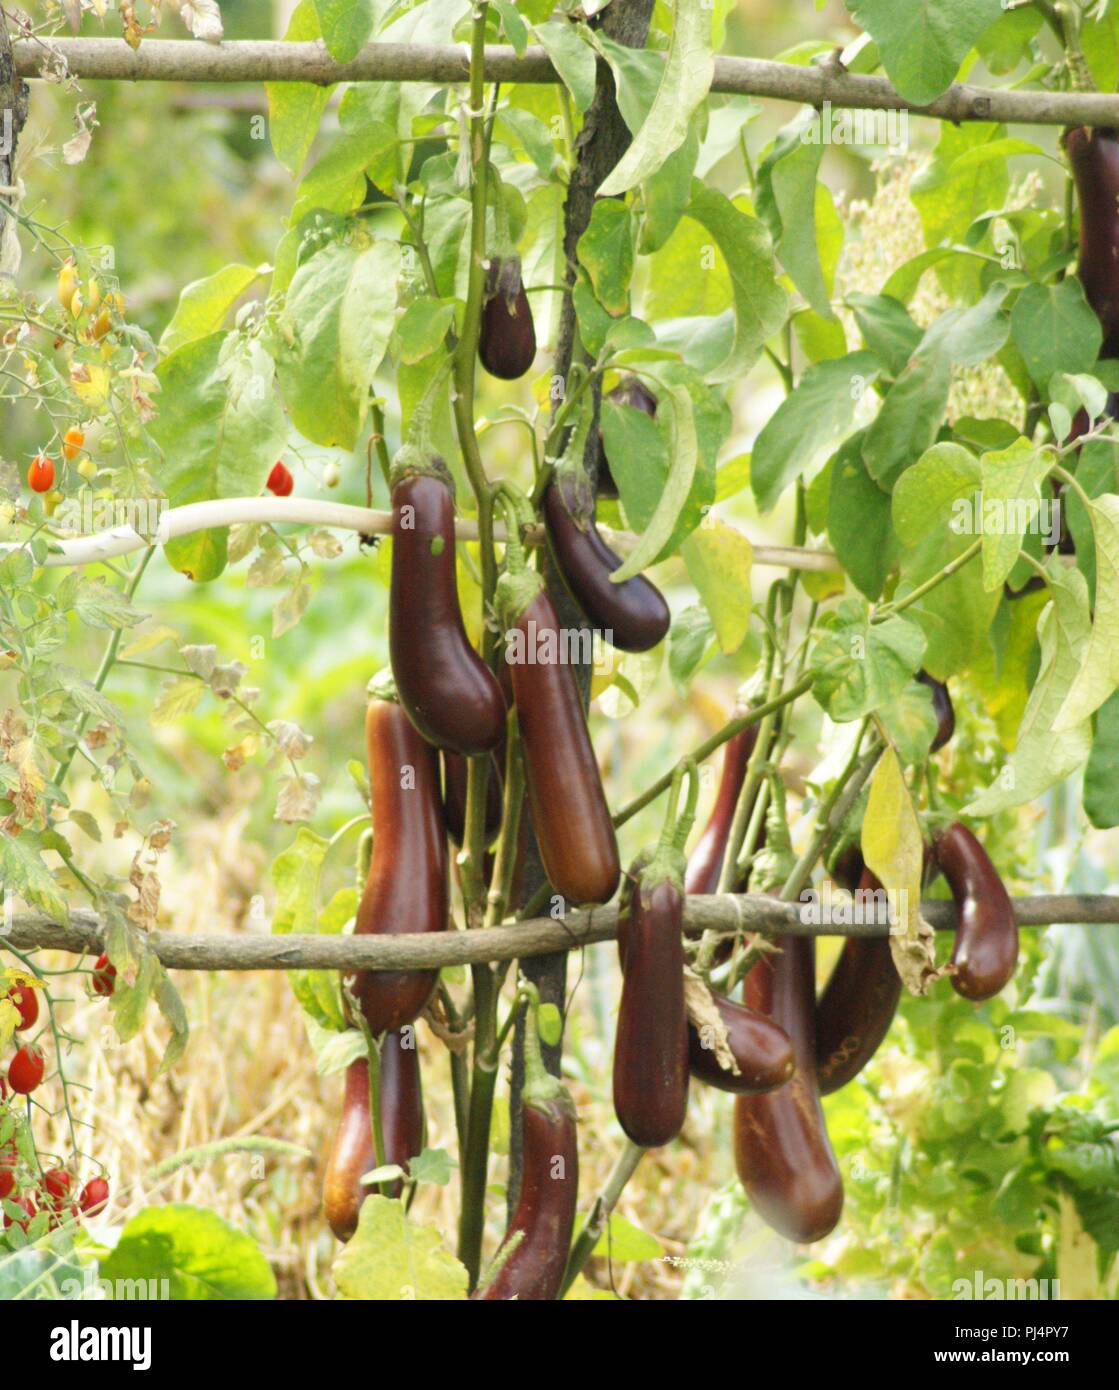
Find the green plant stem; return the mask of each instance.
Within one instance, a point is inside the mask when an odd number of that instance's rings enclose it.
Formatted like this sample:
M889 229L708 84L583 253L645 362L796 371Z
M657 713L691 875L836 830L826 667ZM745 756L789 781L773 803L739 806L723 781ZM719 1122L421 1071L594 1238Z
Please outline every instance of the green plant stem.
M383 407L375 401L371 406L371 430L370 443L375 453L387 488L391 498L391 460L389 455L385 433L386 422Z
M864 721L850 759L828 798L821 806L812 840L795 865L781 891L781 901L796 902L809 882L817 861L839 829L877 765L884 747L879 741L860 758L858 752L868 724Z
M112 633L93 681L93 690L101 691L116 661L124 630L119 628ZM87 711L79 718L73 743L60 763L53 780L56 786L60 788L68 775L90 715ZM146 568L155 552L153 547L143 552L124 590L124 597L130 601L134 595Z
M493 970L487 963L472 968L475 1008L475 1040L466 1141L461 1167L461 1199L458 1257L467 1270L471 1289L476 1285L480 1269L485 1216L485 1200L493 1101L498 1069L496 1038L497 980Z
M507 731L505 766L506 770L503 792L502 829L495 856L491 885L487 899L484 926L497 926L503 921L510 900L515 870L525 786L524 769L518 746L518 728L515 712L510 715Z
M872 616L872 622L879 623L893 617L918 601L965 566L981 552L982 536L935 575L899 600L883 606Z
M628 803L612 818L616 828L622 826L663 793L671 784L676 767L686 765L687 761L703 762L738 733L780 708L794 701L811 688L814 679L810 674L805 676L774 699L756 707L730 722L683 758L639 796Z
M475 497L482 576L483 615L492 610L497 574L493 537L493 501L474 427L475 378L485 282L488 147L486 134L484 65L487 4L482 3L475 8L471 42L469 139L472 178L471 197L471 237L467 296L462 331L454 357L453 413L464 464ZM482 871L486 783L489 771L488 758L469 760L463 850L459 863L468 927L481 926L485 886ZM483 628L483 657L492 665L497 634L487 622Z
M562 1298L586 1265L626 1185L633 1174L646 1150L628 1140L603 1190L596 1199L572 1248L560 1294Z

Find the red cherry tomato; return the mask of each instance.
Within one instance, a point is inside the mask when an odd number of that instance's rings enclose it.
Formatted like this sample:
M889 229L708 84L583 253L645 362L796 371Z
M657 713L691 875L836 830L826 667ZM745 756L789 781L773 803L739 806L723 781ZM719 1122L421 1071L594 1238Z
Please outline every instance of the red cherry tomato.
M45 1060L42 1051L33 1044L26 1044L17 1051L8 1069L8 1083L12 1091L17 1094L28 1095L37 1088L43 1079L45 1068Z
M95 1215L104 1209L108 1202L109 1196L109 1185L106 1179L100 1177L96 1177L87 1182L81 1191L79 1198L79 1205L82 1212L88 1215Z
M53 1169L44 1174L42 1184L45 1194L47 1204L56 1209L64 1205L70 1193L73 1183L73 1177L69 1172L63 1169Z
M15 1187L15 1169L18 1163L18 1151L14 1140L10 1140L0 1148L0 1199L4 1199L10 1196Z
M55 478L55 468L53 460L47 456L39 455L33 459L28 471L27 479L29 487L37 493L44 493L49 491L53 486Z
M37 1022L39 1015L39 1003L37 990L29 986L19 986L9 992L10 1002L17 1008L20 1014L20 1021L16 1026L16 1031L25 1030L32 1027Z
M269 490L279 497L288 497L292 492L294 484L293 476L282 461L277 461L270 473L266 485Z
M32 1195L25 1195L11 1199L13 1204L23 1210L26 1214L26 1220L13 1219L5 1213L3 1220L3 1225L6 1230L16 1223L26 1234L30 1221L37 1215L37 1208Z
M96 960L91 982L94 993L103 996L111 996L114 992L117 972L115 967L109 963L107 954L103 954Z

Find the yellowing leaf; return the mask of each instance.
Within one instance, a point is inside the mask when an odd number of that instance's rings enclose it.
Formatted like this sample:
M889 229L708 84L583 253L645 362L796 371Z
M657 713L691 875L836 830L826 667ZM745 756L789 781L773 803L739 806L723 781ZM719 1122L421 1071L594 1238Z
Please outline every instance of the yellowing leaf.
M750 608L750 583L753 551L749 539L735 528L717 519L709 518L682 545L681 552L691 578L711 618L721 650L725 653L735 652L741 645L749 628Z
M95 364L83 364L71 367L70 378L72 389L82 402L91 406L100 406L108 399L111 374L106 366Z
M862 831L862 847L865 863L890 895L892 920L890 941L894 962L906 987L917 995L924 994L939 975L934 963L934 930L919 916L923 850L921 830L894 748L888 746L872 778Z
M407 1220L402 1202L373 1194L363 1202L355 1235L334 1262L333 1273L339 1289L347 1299L370 1301L457 1301L466 1299L468 1280L466 1269L442 1247L440 1231Z

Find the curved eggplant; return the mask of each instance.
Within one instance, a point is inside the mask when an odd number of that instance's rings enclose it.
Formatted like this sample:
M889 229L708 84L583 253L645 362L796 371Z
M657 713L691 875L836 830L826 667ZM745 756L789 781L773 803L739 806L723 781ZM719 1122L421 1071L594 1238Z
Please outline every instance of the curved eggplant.
M361 1185L360 1178L376 1166L375 1150L370 1109L368 1062L363 1056L350 1063L346 1073L341 1115L328 1160L324 1181L323 1207L329 1224L337 1239L344 1242L351 1238L357 1227L360 1207L369 1190Z
M769 1095L739 1095L735 1102L734 1127L736 1169L747 1195L760 1216L781 1235L802 1245L821 1239L834 1230L843 1208L843 1181L827 1134L816 1074L815 995L815 941L810 938L784 937L780 952L760 960L747 975L744 986L745 1003L783 1027L792 1040L797 1068L789 1083Z
M581 697L570 665L565 662L559 619L538 575L531 571L517 577L503 575L498 596L507 638L506 658L510 671L522 744L528 800L544 870L554 889L573 905L606 902L614 893L621 874L615 833L588 730ZM522 583L505 587L505 581L516 577Z
M447 841L443 817L437 754L421 737L400 705L390 698L373 698L367 710L366 729L372 799L373 846L368 878L356 917L355 933L388 934L443 931L449 924ZM436 970L358 971L353 978L353 991L375 1036L399 1029L419 1016L436 984Z
M534 1022L530 1017L525 1048L526 1081L522 1091L522 1173L520 1193L503 1242L481 1287L472 1296L479 1301L540 1301L557 1299L561 1292L575 1223L578 1191L578 1152L575 1108L564 1085L544 1069Z
M428 742L468 757L495 750L505 735L506 706L498 681L468 641L459 605L455 569L454 502L441 460L430 459L425 466L434 471L404 471L392 487L393 535L389 627L391 665L400 701L414 725Z
M616 1035L613 1070L613 1106L623 1130L632 1142L648 1149L668 1143L679 1133L686 1117L689 1070L689 1054L683 970L683 885L651 867L642 872L634 889L625 939L625 967Z
M954 709L947 685L937 680L922 669L915 678L930 689L932 693L934 714L937 720L937 731L929 752L935 753L945 746L952 738L955 730L955 720Z
M713 894L717 892L727 846L740 793L744 782L749 761L756 745L759 725L755 723L730 739L725 746L721 777L714 805L706 827L689 856L685 878L685 887L688 894Z
M1000 992L1014 975L1018 956L1018 930L1012 904L998 873L983 847L969 829L957 821L940 834L935 841L936 859L951 891L958 915L952 964L956 967L951 982L958 993L973 1001L983 1001Z
M729 1071L720 1064L712 1039L707 1038L690 1022L688 1029L690 1070L692 1075L706 1084L734 1094L752 1094L772 1091L788 1082L796 1068L792 1042L784 1029L767 1017L712 991L712 996L727 1035L727 1043L739 1069L737 1074Z
M584 475L582 482L558 474L545 490L542 512L555 565L571 594L597 632L615 648L629 652L644 652L654 647L666 637L672 619L667 604L658 589L644 575L636 575L618 585L611 582L609 576L623 564L597 532L593 499ZM576 500L585 487L589 492L583 504Z
M848 938L816 1006L816 1056L820 1093L826 1096L848 1084L871 1060L889 1030L900 999L902 984L893 961L889 937ZM864 868L858 886L862 892L880 892L881 884Z

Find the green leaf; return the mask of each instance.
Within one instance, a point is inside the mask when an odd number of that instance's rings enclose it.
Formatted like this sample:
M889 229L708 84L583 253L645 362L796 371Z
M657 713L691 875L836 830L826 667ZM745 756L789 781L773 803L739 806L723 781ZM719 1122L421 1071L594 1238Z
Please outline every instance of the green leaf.
M933 692L919 681L910 681L898 697L878 712L887 737L897 750L902 762L915 765L927 757L937 735L937 717L933 709Z
M348 1299L367 1301L465 1301L468 1288L467 1270L443 1248L439 1230L408 1219L402 1202L371 1194L361 1205L357 1232L335 1259L332 1272L340 1291Z
M265 83L268 108L268 132L274 154L283 167L294 177L303 166L319 127L322 114L335 89L334 85L325 86L312 83ZM284 39L288 42L313 41L322 37L314 0L301 0L292 14Z
M182 290L175 313L162 334L160 344L164 351L170 353L187 343L220 330L233 306L240 297L265 271L261 266L255 269L246 265L232 264L210 276L190 283Z
M1096 573L1094 616L1091 637L1081 668L1053 724L1054 733L1074 728L1101 706L1119 686L1119 495L1107 494L1093 501L1089 510L1095 543Z
M639 573L656 560L672 536L690 493L698 459L699 448L691 395L684 386L675 385L667 387L667 400L662 403L671 407L665 413L670 429L670 472L656 509L633 551L610 577L612 583L619 584Z
M528 29L524 19L518 13L513 0L493 0L494 7L500 17L505 34L518 56L524 56L528 43Z
M959 159L986 144L999 141L1005 132L1001 125L971 122L956 127L945 121L941 125L934 160L910 184L910 197L920 214L926 247L937 248L961 243L977 217L1006 204L1010 178L1003 160L957 165ZM972 303L982 294L982 273L990 268L980 259L948 253L937 262L937 276L951 297ZM989 228L980 240L979 246L992 244ZM884 291L904 299L889 282Z
M663 247L675 230L689 203L700 145L699 130L699 117L693 120L684 143L667 158L663 165L642 187L642 208L643 214L639 247L642 254L651 254Z
M599 188L599 195L609 197L623 193L649 178L686 139L693 114L707 96L714 72L711 11L707 6L697 4L676 6L670 44L660 85L647 117L622 158Z
M893 529L890 497L871 478L861 455L862 434L857 434L843 444L833 459L827 521L828 538L843 568L857 588L872 602L880 597L888 574L896 557L897 544Z
M819 119L814 109L806 109L779 133L758 169L756 183L756 205L758 214L768 227L779 259L808 304L824 319L834 319L830 301L830 289L821 262L816 223L816 195L818 174L825 147L818 137ZM812 132L818 133L815 140L808 138Z
M643 1230L616 1213L612 1213L607 1227L600 1235L592 1255L602 1257L608 1256L619 1262L637 1262L659 1259L663 1254L663 1247L657 1237Z
M271 871L276 890L276 899L272 922L272 934L311 933L321 930L340 931L345 919L339 917L337 897L320 916L318 909L320 873L330 842L302 826L291 845L275 858ZM335 1030L345 1026L339 999L337 972L316 970L295 970L286 972L299 1004L320 1027ZM348 906L351 900L347 898L342 903Z
M375 15L375 0L314 0L323 39L332 58L339 63L350 63L373 34Z
M871 295L855 293L847 295L847 301L853 312L867 349L873 352L888 375L895 378L901 374L918 348L923 335L921 329L912 319L902 302L887 295Z
M166 1280L172 1301L257 1300L276 1298L276 1279L258 1244L213 1212L187 1204L172 1203L143 1209L126 1224L114 1248L100 1260L100 1276L113 1282L138 1281L156 1296L162 1282Z
M974 366L997 353L1009 334L1009 323L1000 311L1008 290L1004 284L998 284L973 308L949 310L938 318L925 333L914 355L891 387L874 422L868 429L863 452L871 475L882 487L892 487L903 470L935 442L946 410L953 366Z
M673 617L669 640L669 673L675 687L681 695L686 694L692 679L704 660L714 638L714 627L706 607L695 605L686 608Z
M56 922L68 925L69 913L65 897L36 850L25 836L16 837L5 833L0 836L0 883L4 890L22 898L40 909Z
M414 365L435 352L445 340L448 329L454 318L454 304L428 297L420 297L412 302L396 324L395 341L400 360L409 365Z
M585 113L593 100L596 82L596 65L594 51L580 36L569 22L557 19L534 25L534 32L570 93L576 107L581 113Z
M760 509L765 513L773 509L786 487L800 474L810 478L825 463L852 429L858 402L879 374L878 363L871 353L861 352L812 365L803 375L795 390L783 401L762 430L754 446L751 465L751 483Z
M851 722L886 706L900 696L921 664L926 644L919 626L900 615L872 625L863 605L855 600L846 600L825 619L823 632L812 654L811 667L815 677L813 694L835 722Z
M1001 16L1002 0L907 0L900 4L895 0L846 0L853 19L876 40L888 75L902 97L916 104L928 104L951 86L965 57L982 34Z
M968 814L985 817L1035 800L1085 762L1091 750L1091 730L1089 718L1059 734L1052 731L1053 723L1084 660L1091 629L1086 581L1077 570L1064 568L1054 556L1047 568L1052 602L1045 608L1037 628L1042 657L1038 676L1026 706L1014 751L994 782L965 808Z
M326 153L309 171L299 186L291 216L292 223L297 224L308 212L319 209L347 215L362 204L366 191L366 168L389 160L390 165L398 143L396 128L385 122L370 122L360 130L341 134L331 145Z
M158 477L174 506L220 497L256 495L287 441L288 428L274 388L275 367L260 343L234 334L216 333L183 346L164 360L156 371L162 387L159 399L160 414L151 427L151 437L164 453ZM225 566L228 528L217 528L168 541L165 550L170 564L199 583L215 577Z
M400 255L399 246L381 240L362 246L334 242L320 250L298 268L289 287L281 320L281 331L288 339L277 360L280 381L296 428L316 445L354 448L367 413L370 386L384 354L393 325Z
M896 750L903 764L916 765L926 758L937 731L937 721L932 702L932 693L926 685L913 680L899 696L879 711L879 717L890 741Z
M1020 438L1006 450L985 453L980 460L983 489L983 536L982 551L984 586L988 591L1000 589L1017 562L1026 530L1038 526L1041 504L1040 486L1052 463L1051 455L1024 438Z
M770 238L761 222L736 208L724 195L695 181L686 216L701 224L715 240L727 263L732 283L735 313L735 335L731 352L711 378L716 382L736 381L752 367L767 340L783 327L788 309L787 293L775 282Z
M1087 302L1079 277L1069 276L1053 285L1030 284L1020 293L1011 316L1011 333L1033 381L1043 390L1047 389L1051 377L1058 373L1085 373L1090 371L1096 361L1103 337L1099 319Z
M1090 756L1084 773L1083 796L1084 810L1091 824L1098 829L1108 829L1119 826L1119 779L1116 775L1116 769L1119 765L1119 691L1107 699L1097 712Z
M750 617L749 605L742 602L744 595L749 594L753 551L748 538L735 528L715 518L709 518L684 541L680 550L690 577L712 620L721 650L726 654L738 650L747 635Z
M979 463L970 452L958 444L946 442L932 446L900 479L892 494L892 512L894 528L904 547L914 547L928 537L930 531L946 529L962 514L956 503L965 498L970 503L980 492L982 477ZM956 525L957 534L965 533Z
M578 241L577 254L580 262L587 270L599 302L612 314L623 314L628 306L628 293L634 265L634 233L632 215L624 203L615 199L599 199L594 203L590 224Z

